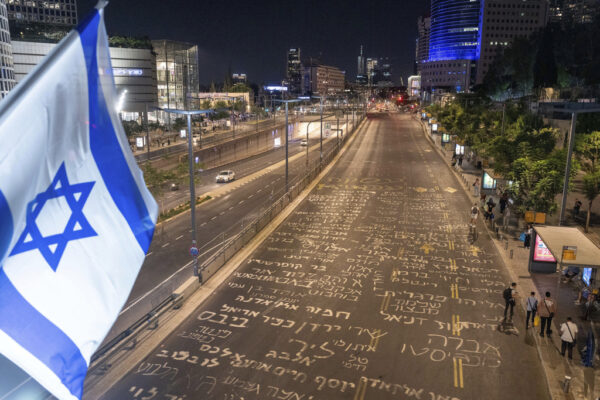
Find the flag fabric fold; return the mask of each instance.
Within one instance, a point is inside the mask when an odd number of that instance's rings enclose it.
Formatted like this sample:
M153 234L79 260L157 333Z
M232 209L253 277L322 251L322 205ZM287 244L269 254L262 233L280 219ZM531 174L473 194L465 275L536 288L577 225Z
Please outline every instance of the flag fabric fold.
M135 162L115 109L116 97L102 8L98 8L58 44L50 54L0 104L0 352L24 370L61 400L82 398L83 384L90 358L110 329L130 292L151 242L157 215L157 205L145 185L142 174Z

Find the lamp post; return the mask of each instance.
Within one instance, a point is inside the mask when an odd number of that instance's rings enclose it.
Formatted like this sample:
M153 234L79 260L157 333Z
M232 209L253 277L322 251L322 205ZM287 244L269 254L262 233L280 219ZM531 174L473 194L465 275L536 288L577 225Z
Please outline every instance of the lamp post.
M287 193L289 186L289 162L288 158L289 152L288 148L289 136L288 113L288 104L291 103L300 102L302 99L279 100L275 99L271 101L282 103L286 104L285 105L285 188Z
M320 161L322 161L323 155L323 116L324 100L324 96L312 96L312 95L309 97L314 98L318 98L320 102Z
M190 183L190 214L191 212L192 243L190 251L194 259L194 276L198 276L201 279L198 269L196 233L195 210L195 194L194 171L194 166L192 140L191 117L193 115L202 115L211 113L215 111L210 109L204 110L189 110L167 109L159 109L165 112L183 115L187 115L187 122L188 132L187 136L188 140L188 151Z

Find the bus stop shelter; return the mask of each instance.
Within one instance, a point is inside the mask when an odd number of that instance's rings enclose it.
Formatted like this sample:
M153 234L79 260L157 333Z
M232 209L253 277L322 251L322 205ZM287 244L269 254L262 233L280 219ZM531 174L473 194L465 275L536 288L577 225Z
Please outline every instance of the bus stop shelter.
M600 267L600 248L593 242L578 228L570 227L548 226L533 226L534 232L531 239L531 247L529 261L529 271L541 273L553 273L557 271L558 266L561 270L572 266L582 268L582 279L589 284L589 279L592 278L597 282L597 271Z

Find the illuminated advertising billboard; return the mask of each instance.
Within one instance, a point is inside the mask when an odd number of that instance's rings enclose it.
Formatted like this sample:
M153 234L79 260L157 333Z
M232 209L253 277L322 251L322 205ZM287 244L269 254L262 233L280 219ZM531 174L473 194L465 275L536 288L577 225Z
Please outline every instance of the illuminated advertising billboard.
M449 143L450 141L450 134L444 133L442 135L442 142L445 143Z
M487 172L484 172L482 181L482 185L483 189L496 189L497 184L496 180L491 177Z
M589 286L592 272L592 268L583 268L582 280Z
M534 261L543 262L557 262L553 256L545 244L540 237L536 234L534 253L533 257Z

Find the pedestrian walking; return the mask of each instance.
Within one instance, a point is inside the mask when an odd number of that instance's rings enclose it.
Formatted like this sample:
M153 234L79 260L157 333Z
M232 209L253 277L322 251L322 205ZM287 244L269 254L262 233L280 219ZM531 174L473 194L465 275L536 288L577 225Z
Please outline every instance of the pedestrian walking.
M535 292L531 292L529 297L527 298L526 307L527 312L526 321L526 329L530 328L529 327L529 321L531 321L532 328L534 326L535 316L537 311L538 301L536 297L535 296Z
M510 315L509 320L513 321L512 319L514 312L514 306L516 301L515 299L516 293L517 295L516 288L517 284L514 282L512 282L509 287L506 288L503 292L503 297L505 301L504 319L506 320L507 316L507 313L510 307Z
M529 225L527 230L525 233L524 243L524 247L529 249L530 248L531 240L531 236L533 232L531 225Z
M493 199L494 198L490 196L490 197L486 204L487 204L487 211L485 216L486 218L486 220L491 219L493 222L493 211L496 204Z
M477 197L479 196L480 186L479 177L478 179L477 177L472 186L473 186L474 196Z
M500 209L500 213L504 214L504 212L507 206L508 202L508 197L507 193L503 193L499 201Z
M576 343L576 339L578 331L578 328L576 324L572 322L572 317L567 317L567 321L562 324L560 328L561 338L561 355L564 356L567 349L568 349L568 357L571 361L572 359L573 348Z
M477 218L479 213L479 209L477 203L474 203L472 209L471 207L470 220L470 226L473 227L475 226Z
M506 231L508 228L509 221L511 216L511 210L510 206L508 206L505 211L503 218L503 229Z
M458 159L458 165L461 166L462 166L464 156L462 155L460 155Z
M554 300L551 296L551 292L546 292L545 297L540 303L537 311L541 319L540 330L540 336L544 337L544 330L547 335L551 335L552 332L551 327L552 320L555 314L556 310L556 304Z
M579 215L580 209L582 205L582 202L578 199L575 200L574 209L574 215L577 216Z

